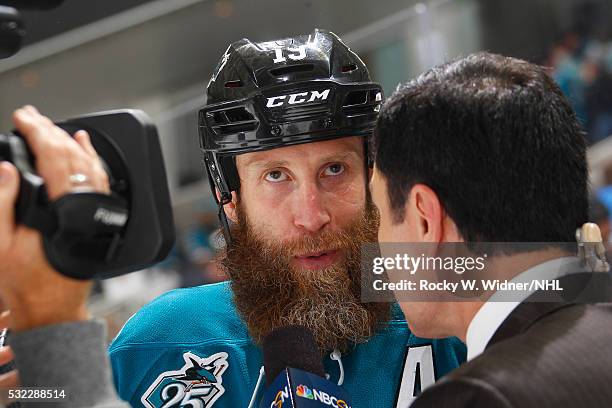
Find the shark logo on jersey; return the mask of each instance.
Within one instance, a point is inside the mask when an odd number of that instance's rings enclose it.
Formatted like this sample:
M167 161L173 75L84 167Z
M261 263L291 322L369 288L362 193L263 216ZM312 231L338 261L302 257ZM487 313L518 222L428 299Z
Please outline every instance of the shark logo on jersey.
M227 353L223 352L217 353L205 358L200 357L190 352L183 353L185 363L179 370L162 372L142 396L141 401L147 408L170 408L193 407L210 408L224 394L225 389L222 385L222 375L229 366Z

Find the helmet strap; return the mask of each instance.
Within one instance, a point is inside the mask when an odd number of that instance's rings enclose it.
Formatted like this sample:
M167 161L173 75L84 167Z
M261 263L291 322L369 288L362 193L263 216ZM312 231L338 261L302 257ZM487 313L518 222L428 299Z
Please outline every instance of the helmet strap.
M228 221L224 209L224 205L220 202L219 201L218 211L218 215L219 221L221 225L222 230L224 239L225 240L226 248L230 247L231 241L231 235Z

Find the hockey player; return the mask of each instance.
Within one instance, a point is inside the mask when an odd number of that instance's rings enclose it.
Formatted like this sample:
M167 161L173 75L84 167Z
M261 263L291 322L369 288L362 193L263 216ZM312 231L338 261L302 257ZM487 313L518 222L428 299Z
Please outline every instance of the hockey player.
M144 307L127 323L109 349L119 395L136 407L237 407L256 406L263 391L263 371L260 341L272 329L298 323L311 329L323 354L324 366L331 380L341 385L351 394L354 408L406 406L419 391L461 363L465 357L465 347L457 339L427 340L412 336L397 305L360 302L361 244L377 241L378 216L367 189L369 178L368 143L382 99L382 89L372 81L363 62L333 33L317 29L311 34L257 44L244 39L229 46L208 84L206 106L198 112L201 144L212 189L217 201L227 246L219 261L230 277L230 282L171 291Z

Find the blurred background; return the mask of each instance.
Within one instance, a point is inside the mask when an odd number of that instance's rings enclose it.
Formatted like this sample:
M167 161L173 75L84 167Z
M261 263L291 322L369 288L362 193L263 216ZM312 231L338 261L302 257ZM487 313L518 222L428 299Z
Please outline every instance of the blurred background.
M16 55L0 62L0 130L11 130L10 113L22 104L32 104L56 120L89 112L120 108L137 108L146 111L158 126L172 195L178 240L169 258L155 268L100 282L92 299L93 311L109 321L111 337L138 308L160 294L173 288L197 285L226 279L214 266L217 218L198 148L196 110L205 103L205 85L228 44L245 37L257 42L312 32L315 27L331 29L364 59L373 77L390 94L397 85L446 60L480 50L505 54L545 65L571 101L585 129L589 143L593 209L592 219L608 230L612 202L612 109L612 0L435 0L431 1L381 0L111 0L99 1L65 0L58 9L23 12L28 32L25 47Z

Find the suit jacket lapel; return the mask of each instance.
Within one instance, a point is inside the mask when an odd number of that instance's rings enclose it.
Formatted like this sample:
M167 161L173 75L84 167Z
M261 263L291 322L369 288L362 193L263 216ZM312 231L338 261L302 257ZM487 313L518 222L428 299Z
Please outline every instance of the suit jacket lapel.
M612 282L608 273L591 273L583 272L570 274L559 278L559 285L564 291L557 293L541 291L536 292L514 309L497 330L487 345L487 349L494 344L524 332L536 322L548 315L560 309L581 303L612 302Z

